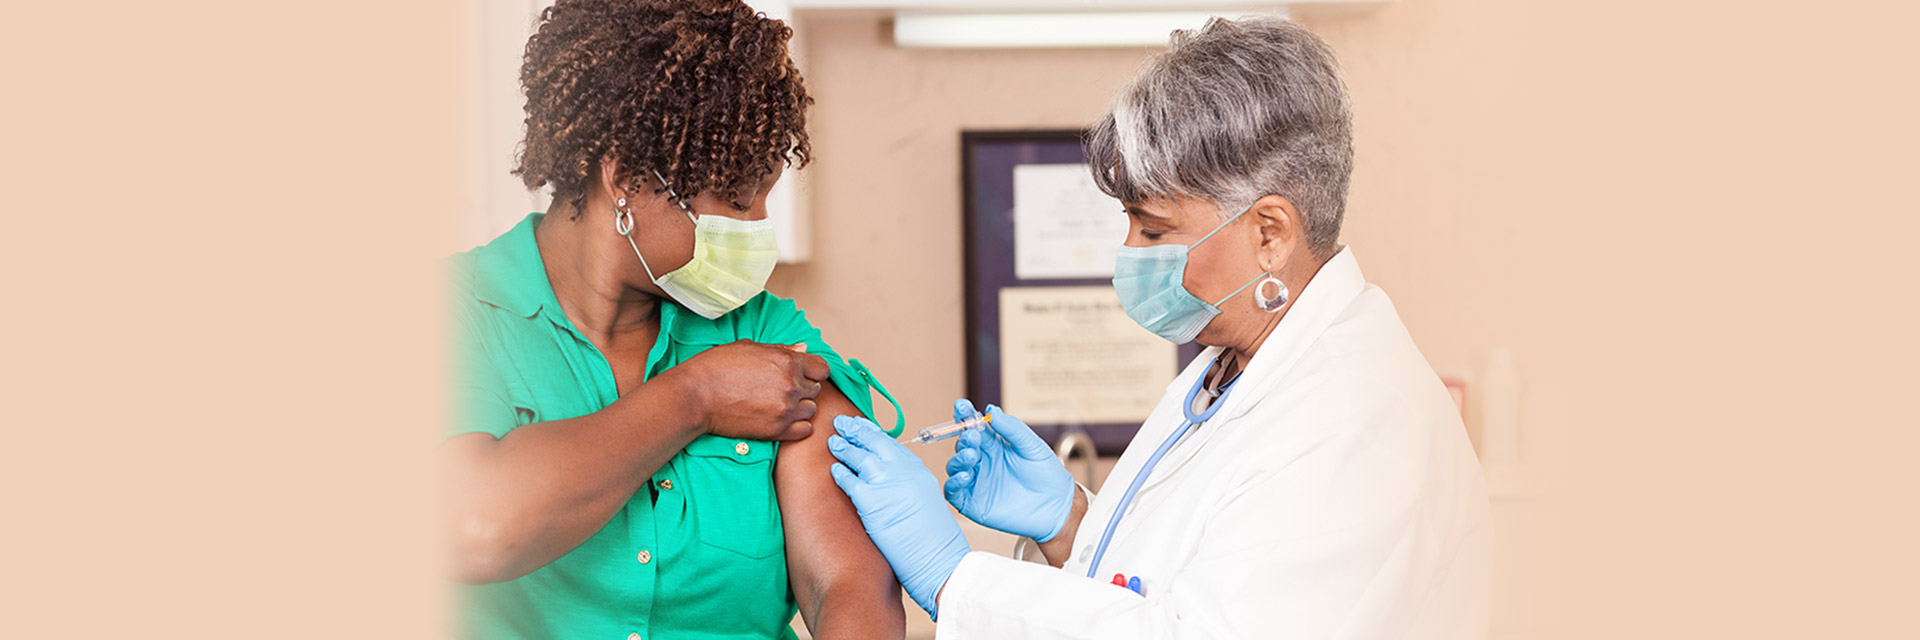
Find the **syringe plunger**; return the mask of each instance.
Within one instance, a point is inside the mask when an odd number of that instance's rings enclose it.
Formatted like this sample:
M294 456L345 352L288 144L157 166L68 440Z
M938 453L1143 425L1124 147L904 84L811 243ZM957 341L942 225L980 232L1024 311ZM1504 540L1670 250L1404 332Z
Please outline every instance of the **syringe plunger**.
M968 419L948 422L921 429L918 434L911 442L922 444L927 444L955 437L964 431L984 428L992 421L988 415L980 414Z

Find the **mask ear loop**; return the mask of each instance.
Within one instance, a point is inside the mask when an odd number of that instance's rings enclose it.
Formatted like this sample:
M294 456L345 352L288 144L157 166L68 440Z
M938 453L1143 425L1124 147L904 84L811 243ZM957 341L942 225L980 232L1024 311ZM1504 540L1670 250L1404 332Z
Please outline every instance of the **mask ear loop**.
M618 199L616 207L615 229L620 235L627 239L635 254L641 261L650 281L658 283L658 279L651 272L650 267L631 236L635 225L632 213L628 207L626 198L622 197Z
M698 218L687 204L672 188L667 182L657 169L652 171L674 203L680 207L685 215L693 222L698 223Z
M1269 310L1265 296L1260 294L1269 280L1278 285L1280 304L1284 304L1287 294L1287 290L1284 284L1274 277L1270 269L1263 273L1264 279L1259 276L1249 280L1231 293L1223 297L1212 305L1216 309L1257 282L1262 286L1256 289L1256 301L1263 310L1270 312L1278 309L1278 303ZM1257 204L1257 200L1210 232L1200 240L1188 246L1190 252L1195 247L1209 239L1233 222L1250 211Z
M642 263L650 281L658 283L660 279L652 273L650 267L631 236L635 225L632 213L627 205L627 199L623 197L617 200L615 226L617 232L628 240L634 252ZM683 212L689 219L697 225L698 219L686 202L673 190L657 169L652 171L670 198Z
M1253 279L1251 279L1229 294L1213 304L1216 309L1249 287L1254 285L1257 281L1263 283L1265 282L1258 275ZM1270 271L1265 273L1266 279L1273 279ZM1284 292L1284 283L1282 287Z

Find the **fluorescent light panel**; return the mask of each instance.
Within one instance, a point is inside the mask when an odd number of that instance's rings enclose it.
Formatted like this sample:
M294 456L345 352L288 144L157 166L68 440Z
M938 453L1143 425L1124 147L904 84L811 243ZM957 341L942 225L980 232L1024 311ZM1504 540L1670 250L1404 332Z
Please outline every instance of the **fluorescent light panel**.
M1212 16L1236 17L1256 11L1242 10L1233 12L1180 11L1176 12L1022 13L944 13L903 11L896 14L894 24L895 43L902 47L943 48L1035 48L1164 47L1173 30L1199 28ZM1257 13L1286 15L1284 11L1268 9Z

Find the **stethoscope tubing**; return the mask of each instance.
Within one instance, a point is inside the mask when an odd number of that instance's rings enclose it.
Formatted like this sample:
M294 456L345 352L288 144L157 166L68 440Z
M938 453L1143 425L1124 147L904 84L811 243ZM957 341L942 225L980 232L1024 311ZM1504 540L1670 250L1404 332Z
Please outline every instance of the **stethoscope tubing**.
M1121 520L1136 494L1159 462L1192 428L1209 420L1224 404L1234 387L1233 381L1229 381L1222 390L1221 395L1213 400L1205 410L1197 414L1193 410L1194 401L1204 385L1208 374L1218 363L1217 359L1198 377L1186 397L1182 408L1185 421L1154 452L1131 481L1104 530L1088 569L1087 576L1092 579L1097 573L1102 559Z

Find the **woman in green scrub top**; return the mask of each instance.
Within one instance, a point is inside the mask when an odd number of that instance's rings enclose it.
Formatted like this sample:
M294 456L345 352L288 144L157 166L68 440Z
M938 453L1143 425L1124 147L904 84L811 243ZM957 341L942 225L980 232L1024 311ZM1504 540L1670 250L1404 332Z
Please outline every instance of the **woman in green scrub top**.
M776 256L764 200L786 165L809 159L803 112L811 102L785 50L791 30L735 1L562 0L545 12L528 46L520 79L527 96L527 134L516 173L530 189L551 188L554 204L487 244L454 257L458 416L437 453L451 488L448 521L465 635L482 638L790 638L796 610L817 638L902 637L904 621L898 585L845 496L834 486L825 442L835 415L873 415L870 388L885 394L862 364L839 357L793 302L762 291Z

